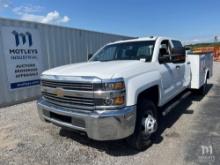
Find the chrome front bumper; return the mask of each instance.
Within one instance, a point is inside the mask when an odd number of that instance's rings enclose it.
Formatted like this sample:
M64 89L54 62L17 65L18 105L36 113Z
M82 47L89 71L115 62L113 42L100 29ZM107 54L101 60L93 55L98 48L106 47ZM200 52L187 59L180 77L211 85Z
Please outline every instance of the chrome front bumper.
M81 131L86 132L89 138L96 140L111 140L122 139L127 137L133 134L135 128L136 116L136 106L125 107L121 109L117 110L103 110L88 112L81 112L78 110L69 109L49 103L49 102L41 98L37 101L38 111L39 115L42 120L46 120L51 122L62 127L65 127Z

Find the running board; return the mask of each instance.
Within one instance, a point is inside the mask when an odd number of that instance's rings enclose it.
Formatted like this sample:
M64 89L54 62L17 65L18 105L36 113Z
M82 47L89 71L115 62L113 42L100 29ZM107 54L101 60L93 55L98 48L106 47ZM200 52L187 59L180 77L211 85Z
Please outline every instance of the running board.
M175 107L182 101L190 95L191 93L192 92L188 91L187 92L179 96L178 96L171 101L166 105L163 107L163 110L162 115L165 116L170 112L175 109L173 108Z

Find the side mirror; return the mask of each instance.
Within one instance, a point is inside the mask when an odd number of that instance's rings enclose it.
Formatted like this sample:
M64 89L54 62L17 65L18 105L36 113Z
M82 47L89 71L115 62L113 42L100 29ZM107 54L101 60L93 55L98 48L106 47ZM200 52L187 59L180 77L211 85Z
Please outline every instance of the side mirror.
M184 63L186 58L186 51L184 47L180 48L173 48L172 51L171 59L172 63Z
M191 50L191 47L187 46L184 47L186 51Z
M171 58L171 62L174 63L184 63L186 59L185 55L172 55Z
M87 55L88 60L87 58L88 61L93 55L93 53L91 53Z
M170 55L164 55L160 57L159 58L159 62L160 64L167 63L171 62L170 57Z
M177 55L175 54L184 55L186 54L186 49L184 47L181 47L177 48L172 48L171 50L171 54Z

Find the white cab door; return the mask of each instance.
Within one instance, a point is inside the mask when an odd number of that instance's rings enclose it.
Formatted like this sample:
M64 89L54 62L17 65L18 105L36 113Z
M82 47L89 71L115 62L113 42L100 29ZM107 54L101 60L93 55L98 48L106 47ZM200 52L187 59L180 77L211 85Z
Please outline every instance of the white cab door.
M169 40L163 40L160 45L160 49L158 57L159 65L159 69L161 76L162 80L161 81L163 90L162 94L162 98L161 103L163 104L170 100L175 96L177 92L176 90L177 72L176 65L172 63L169 61L171 54L171 48ZM161 62L161 58L163 59L163 57L165 57L169 59L167 60L162 60Z
M182 45L180 41L176 40L172 40L171 42L173 46L172 57L173 59L174 57L175 64L174 64L176 69L175 71L176 77L175 75L176 81L176 91L179 93L186 89L189 84L190 80L190 72L188 64L188 62L186 62L186 59L185 50Z
M176 88L175 85L176 77L175 79L176 75L176 66L172 63L166 63L164 64L159 64L159 68L162 80L161 81L163 90L162 95L163 99L162 99L163 101L161 102L166 102L171 99L172 99L176 92L175 89Z

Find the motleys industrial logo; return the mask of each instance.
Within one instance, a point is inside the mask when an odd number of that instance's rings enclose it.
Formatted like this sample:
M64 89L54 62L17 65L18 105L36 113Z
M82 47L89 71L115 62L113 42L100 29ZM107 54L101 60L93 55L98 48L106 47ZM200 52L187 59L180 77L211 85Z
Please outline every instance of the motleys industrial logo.
M200 152L201 153L198 157L198 161L202 163L208 163L215 162L215 157L213 151L213 146L211 145L201 145Z
M26 32L24 33L15 31L14 29L12 32L12 34L14 37L16 47L24 45L28 45L30 47L33 45L32 36L30 32ZM38 53L37 49L23 49L19 48L21 49L15 48L17 49L9 49L9 53L12 54L36 54ZM27 56L30 58L31 58L31 56Z
M6 62L7 72L9 83L9 87L10 89L14 89L26 87L40 84L39 77L41 70L41 62L40 58L41 54L40 39L38 30L34 28L30 28L16 27L16 28L12 26L10 27L2 27L3 40L4 46L4 51Z
M23 44L25 44L28 39L29 46L32 46L32 36L30 32L26 32L25 34L23 33L18 33L18 32L14 30L13 32L12 30L12 34L13 34L15 38L16 45L17 47L20 43L20 37L21 39Z

